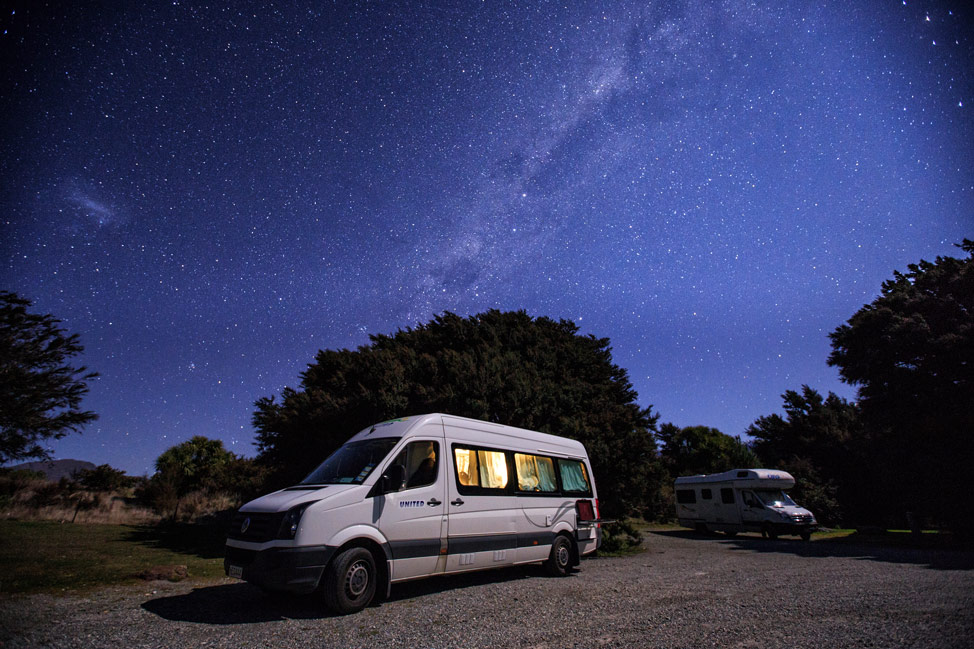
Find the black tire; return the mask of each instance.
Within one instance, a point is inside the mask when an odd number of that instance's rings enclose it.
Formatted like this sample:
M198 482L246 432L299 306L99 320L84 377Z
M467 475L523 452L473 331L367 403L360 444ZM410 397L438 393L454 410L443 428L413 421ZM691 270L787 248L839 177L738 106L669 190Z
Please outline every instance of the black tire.
M730 538L732 538L736 536L738 532L734 531L725 531L725 535Z
M325 572L323 583L323 593L326 605L333 611L343 615L360 611L371 602L376 591L377 573L374 557L366 548L355 547L344 551L331 562Z
M699 534L705 535L709 535L709 529L705 524L701 523L697 523L695 526L695 532Z
M806 542L810 541L811 531L809 530L804 530L799 533L801 539Z
M769 525L765 524L762 528L762 535L772 540L776 540L778 537L778 533Z
M559 577L564 577L570 574L574 552L573 542L566 536L562 535L558 535L554 539L549 557L544 563L545 570L550 576Z

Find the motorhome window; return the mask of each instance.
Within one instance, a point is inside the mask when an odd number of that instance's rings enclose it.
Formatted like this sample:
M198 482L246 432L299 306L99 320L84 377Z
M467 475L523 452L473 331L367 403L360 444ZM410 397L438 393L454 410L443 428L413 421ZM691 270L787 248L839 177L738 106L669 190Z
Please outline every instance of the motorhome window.
M466 448L455 446L454 451L458 484L462 487L478 489L504 490L508 483L508 470L505 452L499 451Z
M406 470L407 481L404 488L408 489L433 484L436 480L438 473L439 445L434 441L416 441L408 444L396 457L390 464L390 466L398 464L403 466Z
M779 490L755 490L755 493L766 506L771 507L796 506L796 503L785 493Z
M557 485L554 464L551 458L525 454L515 453L514 457L517 476L517 487L520 492L557 492Z
M723 504L734 504L735 502L734 492L732 488L721 488L721 500Z
M704 500L711 500L712 498L712 490L710 489L702 489L701 492L701 498Z
M348 443L339 448L303 480L300 484L361 484L390 452L400 439L396 437L384 437Z
M696 503L696 493L692 490L677 490L676 492L677 502L681 504L692 504Z
M558 459L558 466L561 478L563 492L584 495L591 495L591 485L585 464L581 461L564 459Z

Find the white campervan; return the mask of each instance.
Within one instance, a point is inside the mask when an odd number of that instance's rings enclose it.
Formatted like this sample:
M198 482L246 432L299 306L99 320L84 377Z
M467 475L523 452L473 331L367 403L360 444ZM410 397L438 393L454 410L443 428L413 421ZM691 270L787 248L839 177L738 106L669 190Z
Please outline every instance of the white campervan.
M674 486L678 521L681 525L705 532L709 530L724 532L731 536L738 532L755 531L773 539L780 534L795 534L807 541L817 523L812 513L796 504L784 491L795 485L795 479L786 471L761 469L737 469L721 473L676 478Z
M601 541L596 489L586 451L580 442L557 436L443 414L430 414L382 422L358 432L299 484L249 502L235 515L226 545L225 570L229 576L244 579L267 590L306 593L320 589L328 606L341 614L358 611L394 583L422 577L513 565L543 562L550 573L565 576L583 555L596 551Z

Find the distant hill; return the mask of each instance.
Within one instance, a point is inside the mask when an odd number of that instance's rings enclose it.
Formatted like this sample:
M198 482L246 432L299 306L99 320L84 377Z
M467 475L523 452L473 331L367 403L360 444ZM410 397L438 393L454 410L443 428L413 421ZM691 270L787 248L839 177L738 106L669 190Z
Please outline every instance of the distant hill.
M63 460L43 461L28 462L8 467L7 468L13 470L24 470L35 471L43 473L46 479L54 482L58 481L63 477L71 477L74 473L95 468L97 466L90 462L70 459Z

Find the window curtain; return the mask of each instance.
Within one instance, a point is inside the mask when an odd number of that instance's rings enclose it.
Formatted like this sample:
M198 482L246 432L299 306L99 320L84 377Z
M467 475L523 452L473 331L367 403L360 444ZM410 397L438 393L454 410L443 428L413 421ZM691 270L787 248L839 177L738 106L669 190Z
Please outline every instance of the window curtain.
M532 491L553 492L557 490L557 481L553 463L549 458L523 454L515 454L518 478L518 488L522 491Z
M504 454L499 452L485 451L478 451L480 486L488 488L502 488L506 486L508 478L506 462Z
M589 484L585 472L584 466L580 462L568 461L559 461L563 486L566 491L585 492L589 492Z

